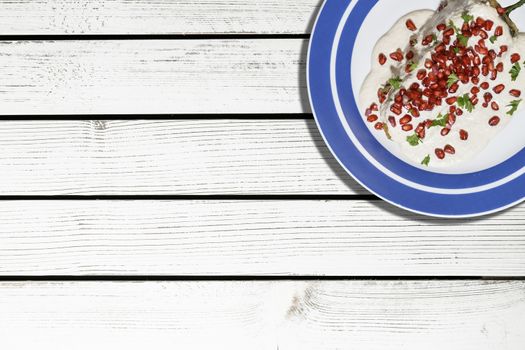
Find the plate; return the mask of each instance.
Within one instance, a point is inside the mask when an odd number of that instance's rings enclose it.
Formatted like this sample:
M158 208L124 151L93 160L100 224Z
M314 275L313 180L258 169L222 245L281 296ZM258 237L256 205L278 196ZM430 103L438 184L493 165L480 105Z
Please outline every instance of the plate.
M310 42L308 55L307 78L310 101L316 122L326 143L338 161L352 177L368 190L388 202L410 211L430 216L456 218L480 216L500 211L522 202L525 198L525 139L521 130L525 130L525 116L523 112L515 114L511 122L487 147L479 156L472 160L445 170L433 169L411 164L401 158L388 142L371 132L357 106L357 95L363 81L370 70L373 49L378 39L392 27L397 20L412 11L424 9L436 9L441 1L435 0L410 1L396 0L327 0L323 5L316 21ZM516 23L523 23L524 16L522 11L512 15Z

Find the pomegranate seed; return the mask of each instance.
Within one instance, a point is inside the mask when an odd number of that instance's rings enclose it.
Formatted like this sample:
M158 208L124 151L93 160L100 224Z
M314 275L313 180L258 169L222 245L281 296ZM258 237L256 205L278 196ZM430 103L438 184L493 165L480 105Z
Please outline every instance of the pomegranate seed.
M378 111L378 105L376 103L372 103L370 106L370 109L373 111Z
M459 116L463 115L463 110L459 108L458 108L456 112L457 115Z
M515 53L511 55L511 63L513 63L513 64L519 61L521 58L520 54L516 53Z
M443 128L440 133L442 135L440 136L445 136L449 134L450 130L449 128Z
M450 126L454 125L456 121L456 117L455 114L451 113L449 115L448 121L448 125Z
M411 124L406 124L402 126L402 130L406 132L413 130L413 125Z
M459 131L460 139L464 141L467 140L469 135L468 132L463 129L462 129Z
M496 86L493 89L493 91L497 94L499 94L504 90L505 86L504 84L500 84Z
M480 91L480 89L478 87L474 86L473 88L472 86L471 93L475 95L479 93Z
M425 127L428 129L432 127L433 123L433 121L428 119L425 122Z
M505 8L504 8L500 6L498 8L497 6L497 11L499 15L504 15L506 12Z
M423 80L426 76L426 70L422 69L417 72L417 79L419 80Z
M484 30L479 30L479 36L483 39L487 39L489 37L487 32Z
M491 31L494 24L494 22L490 20L486 20L484 26L485 30L490 31Z
M392 126L392 127L396 127L396 120L394 116L389 116L388 120L389 122Z
M497 79L497 74L498 76L497 70L493 70L491 73L490 79L494 81L495 80Z
M367 121L371 123L376 121L378 120L378 116L377 115L373 115L373 114L369 116L368 115Z
M401 50L398 49L398 50L392 53L390 53L390 58L394 60L399 62L403 60L403 55L401 51Z
M455 154L455 148L448 144L444 147L444 152L445 152L452 155Z
M457 107L453 105L449 107L449 112L451 113L455 113L457 108L455 108Z
M426 67L424 68L431 69L433 65L433 64L432 60L428 59L426 59L425 62L424 66Z
M384 124L380 122L379 122L375 124L374 127L377 130L382 130L384 128Z
M452 28L448 28L448 29L444 31L443 36L447 36L449 37L453 35L454 35L454 29Z
M396 103L392 105L390 109L394 114L399 115L401 114L402 106L397 103Z
M445 153L443 149L437 148L436 147L435 152L436 156L440 159L444 159L445 157Z
M458 88L459 90L459 84L457 83L453 83L455 84L452 84L448 91L450 92L448 93L453 93L457 92Z
M382 53L380 53L378 57L378 63L379 61L380 65L384 65L386 63L387 59L387 57Z
M496 70L499 72L503 72L504 68L504 64L501 62L496 65Z
M485 22L485 20L480 17L477 17L475 21L475 23L476 25L481 27L484 26Z
M406 22L406 26L409 30L413 31L417 30L417 28L414 22L410 19L409 18Z
M489 102L492 100L493 96L491 93L487 92L482 96L484 97L484 101L488 103Z
M503 53L507 52L508 51L508 47L507 45L504 45L500 46L500 51L499 56L501 57Z
M424 139L426 135L426 130L425 132L424 124L421 124L419 125L423 127L420 130L416 131L417 134L420 139Z
M423 40L422 43L423 46L427 46L428 45L434 40L434 35L432 34L427 35Z
M475 76L476 77L472 77L472 80L471 78L473 84L477 85L478 84L480 80L479 77Z
M499 110L499 106L497 102L493 101L491 104L491 108L495 111L498 111Z
M436 46L435 51L438 53L444 52L446 49L446 48L445 44L441 43L440 44Z
M410 115L406 114L406 115L402 117L399 121L400 125L404 125L407 124L412 121L412 117Z
M521 96L521 91L516 89L513 89L509 91L509 94L517 98Z
M487 102L483 102L482 105L483 108L487 108L488 107L488 103Z
M489 125L491 126L495 126L499 124L500 120L501 119L497 116L492 117L489 121Z
M450 97L445 100L448 105L452 105L456 103L457 101L457 97Z
M420 115L419 111L415 108L411 108L410 111L410 112L412 116L417 118L417 117L421 116Z
M439 24L438 24L436 28L437 28L438 31L442 31L446 29L446 24L442 23L441 23Z
M499 36L503 35L503 27L501 26L497 26L495 30L494 35L499 37Z
M487 90L489 88L489 84L488 82L484 82L480 84L480 87L485 90Z

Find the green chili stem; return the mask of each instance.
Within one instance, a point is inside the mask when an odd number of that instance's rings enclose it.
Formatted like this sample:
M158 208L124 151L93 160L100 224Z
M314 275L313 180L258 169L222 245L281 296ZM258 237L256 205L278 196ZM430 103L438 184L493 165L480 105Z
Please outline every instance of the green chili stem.
M524 5L525 5L525 0L520 0L520 1L513 5L511 5L505 8L507 16L508 14L509 16L511 12Z
M511 12L525 4L525 0L520 0L519 2L506 8L505 7L506 13L500 16L506 22L510 29L512 36L516 36L519 35L520 31L516 24L511 20L509 16L510 12ZM489 4L494 8L497 9L502 8L502 7L497 0L488 0Z

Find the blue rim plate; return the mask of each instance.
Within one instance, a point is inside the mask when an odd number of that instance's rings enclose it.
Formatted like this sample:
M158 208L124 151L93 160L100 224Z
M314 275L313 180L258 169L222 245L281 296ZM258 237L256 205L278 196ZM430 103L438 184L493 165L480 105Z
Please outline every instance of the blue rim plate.
M473 217L496 212L522 202L525 197L525 148L497 165L475 172L460 174L447 174L428 171L404 162L385 149L377 139L371 134L362 117L357 106L352 88L352 62L357 36L367 16L380 0L326 0L322 7L315 24L310 43L308 54L307 79L310 101L316 122L326 143L340 164L364 187L386 201L413 212L436 217Z

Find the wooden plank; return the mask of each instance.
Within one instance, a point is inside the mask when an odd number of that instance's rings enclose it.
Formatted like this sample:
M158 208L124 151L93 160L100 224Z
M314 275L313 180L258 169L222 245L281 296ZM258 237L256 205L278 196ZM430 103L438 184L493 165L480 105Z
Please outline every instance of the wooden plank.
M523 276L525 272L525 204L492 217L464 220L447 220L428 218L404 212L382 202L353 201L277 200L243 200L233 201L215 200L85 201L4 201L0 208L0 274L5 275L305 275L366 276Z
M105 41L14 41L0 42L0 69L3 73L0 82L0 113L4 115L39 114L104 114L207 113L300 113L309 111L305 79L307 40L295 39L266 39L262 40L147 40Z
M345 194L366 193L337 163L324 144L313 120L265 120L259 119L237 120L151 120L1 121L0 129L0 195L36 194L45 195L130 195L249 194Z
M101 0L96 2L88 0L43 0L39 1L21 0L0 0L0 33L5 34L159 34L246 33L297 34L310 33L313 20L320 6L321 0L267 0L263 1L249 0L170 0L166 1L150 0Z
M310 349L417 350L421 349L476 350L522 350L525 342L525 287L523 281L507 282L428 281L414 282L390 281L298 282L190 282L98 283L94 282L28 283L1 283L0 288L0 331L3 346L10 349L142 349L149 346L158 349L203 349L212 347L216 349Z

